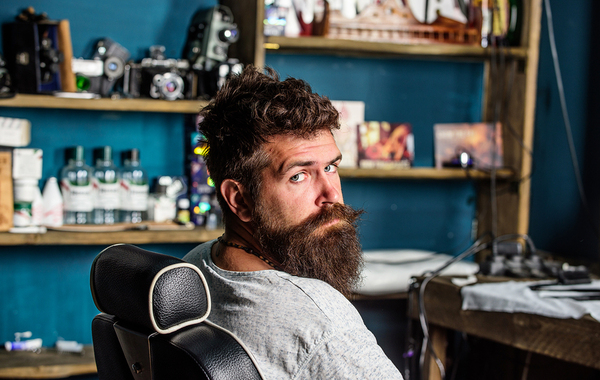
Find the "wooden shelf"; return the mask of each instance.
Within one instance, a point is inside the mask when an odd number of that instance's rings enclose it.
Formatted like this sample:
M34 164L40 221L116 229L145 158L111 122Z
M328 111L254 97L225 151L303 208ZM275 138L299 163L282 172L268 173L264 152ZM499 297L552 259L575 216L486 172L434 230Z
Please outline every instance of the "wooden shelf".
M135 244L168 243L200 243L215 239L224 233L222 229L213 230L209 231L203 228L196 228L192 230L166 230L105 232L76 232L54 231L50 230L43 234L22 233L0 233L0 246L35 245L108 245L120 243Z
M0 233L0 246L37 245L107 245L119 243L138 244L163 243L200 243L215 239L223 233L222 229L209 231L198 227L191 230L178 230L174 229L162 230L136 230L101 232L77 231L60 231L50 230L45 233ZM417 168L391 170L383 169L350 169L340 168L339 173L342 178L353 179L396 179L419 180L486 180L490 178L490 173L478 170L465 170L457 168L446 168L442 169L417 167ZM502 169L497 171L497 178L504 180L514 178L514 172L509 169Z
M14 98L0 99L0 107L37 108L69 109L86 110L113 111L148 112L185 113L197 114L199 110L207 105L208 101L192 100L177 100L173 101L150 99L112 99L108 98L94 99L81 99L61 98L50 95L26 94L17 94Z
M67 353L60 353L51 348L44 348L40 353L36 353L28 351L0 351L0 379L46 379L63 378L71 376L91 374L97 373L93 349L92 345L86 345L82 355Z
M472 169L466 170L458 168L448 168L440 169L425 167L415 167L417 168L391 170L383 169L352 169L340 168L339 173L341 178L363 178L396 179L412 179L443 180L466 179L473 179L484 180L490 178L490 172ZM514 177L514 172L509 169L501 169L496 171L497 178L504 179L510 179Z
M335 39L324 37L299 37L293 38L285 37L271 36L265 38L264 48L269 52L296 53L309 54L311 53L337 55L389 57L424 57L438 59L470 59L485 60L492 56L492 50L478 46L451 44L427 44L413 45L394 43ZM518 47L503 48L502 53L509 57L527 59L527 49ZM501 54L498 50L494 54Z

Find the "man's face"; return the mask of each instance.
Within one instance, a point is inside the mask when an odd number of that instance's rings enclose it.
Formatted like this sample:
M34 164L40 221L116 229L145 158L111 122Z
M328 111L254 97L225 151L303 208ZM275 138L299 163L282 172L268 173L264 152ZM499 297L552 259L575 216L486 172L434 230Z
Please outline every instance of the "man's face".
M337 170L341 158L341 154L330 131L321 131L312 139L306 139L283 135L275 136L270 142L266 143L264 148L272 162L263 172L263 185L259 195L270 207L282 224L289 225L294 225L319 212L322 207L336 203L343 203L340 179Z
M358 280L362 262L361 251L356 232L356 222L361 212L344 205L339 177L337 169L342 156L330 132L326 130L309 139L287 136L277 136L267 143L264 148L270 159L270 164L262 173L262 185L256 200L253 215L253 221L257 236L264 252L281 263L286 272L296 275L321 279L329 283L344 294L348 295Z

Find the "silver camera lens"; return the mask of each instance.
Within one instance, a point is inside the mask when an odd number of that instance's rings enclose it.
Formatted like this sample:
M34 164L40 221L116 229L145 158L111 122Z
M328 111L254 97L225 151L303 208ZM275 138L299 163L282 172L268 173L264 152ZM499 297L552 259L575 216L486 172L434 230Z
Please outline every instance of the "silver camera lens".
M181 97L184 89L184 83L182 78L178 75L174 73L167 72L162 74L156 74L153 78L153 84L150 90L150 95L154 98L162 98L168 100L175 100Z
M237 28L226 28L219 31L218 36L221 41L227 43L233 43L237 41L239 36L238 37L238 32Z
M104 62L104 73L110 80L114 80L119 78L123 75L124 71L124 62L120 58L116 57L108 57Z

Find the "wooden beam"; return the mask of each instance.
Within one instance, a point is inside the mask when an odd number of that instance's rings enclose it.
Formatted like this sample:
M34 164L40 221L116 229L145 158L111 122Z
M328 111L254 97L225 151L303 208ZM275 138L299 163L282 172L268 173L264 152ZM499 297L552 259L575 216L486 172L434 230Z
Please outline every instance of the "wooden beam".
M539 59L539 46L541 25L542 5L542 0L531 0L529 9L530 15L527 19L529 20L529 27L527 51L525 93L523 139L526 146L533 147L537 83L537 79ZM517 233L527 234L529 229L530 193L531 182L529 177L531 173L532 157L526 153L522 158L521 177L525 179L520 182L519 191L519 199L517 229Z

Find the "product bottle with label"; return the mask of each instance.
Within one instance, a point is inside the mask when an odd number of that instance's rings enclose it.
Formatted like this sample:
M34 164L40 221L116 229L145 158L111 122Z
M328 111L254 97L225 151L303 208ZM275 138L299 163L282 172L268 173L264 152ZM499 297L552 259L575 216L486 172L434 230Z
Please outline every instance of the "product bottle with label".
M50 177L45 184L42 195L43 199L44 215L42 225L52 227L58 227L63 225L63 212L64 208L62 195L59 188L57 178L55 177Z
M36 189L38 189L38 179L34 178L22 178L13 180L14 198L14 206L13 225L16 227L24 227L33 225L32 210L32 206L36 197Z
M92 194L92 170L89 166L85 164L84 155L84 148L81 146L77 146L68 150L68 162L61 172L61 188L63 197L64 215L64 224L88 224L92 222L93 199Z
M119 221L118 215L120 204L119 182L120 178L120 173L114 165L112 157L112 150L110 146L105 146L94 150L95 163L92 180L94 204L93 219L93 224L113 224Z
M120 183L121 201L121 221L129 223L139 223L147 219L148 198L149 190L148 178L146 172L140 165L140 154L138 149L133 149L125 153Z

